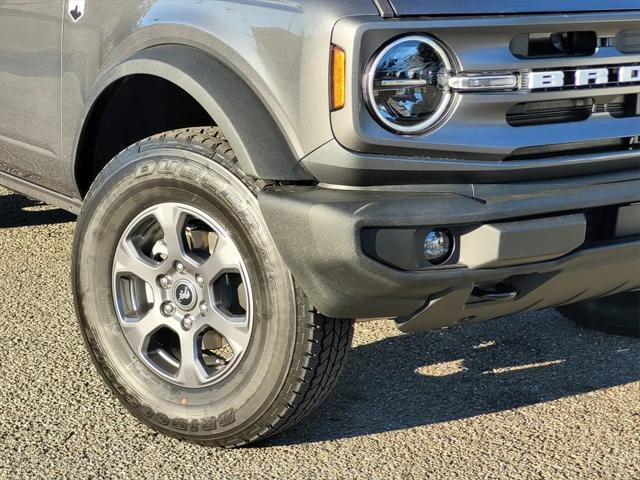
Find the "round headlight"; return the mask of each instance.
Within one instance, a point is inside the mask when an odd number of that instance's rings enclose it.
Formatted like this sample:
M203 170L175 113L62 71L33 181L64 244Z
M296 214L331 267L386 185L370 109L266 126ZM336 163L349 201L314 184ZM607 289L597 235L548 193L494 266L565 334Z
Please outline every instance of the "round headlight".
M449 90L440 85L439 78L451 70L451 62L445 50L433 39L426 36L412 35L395 40L380 51L372 60L365 75L365 95L370 109L378 121L384 126L396 132L408 134L422 132L437 124L447 111L451 98Z

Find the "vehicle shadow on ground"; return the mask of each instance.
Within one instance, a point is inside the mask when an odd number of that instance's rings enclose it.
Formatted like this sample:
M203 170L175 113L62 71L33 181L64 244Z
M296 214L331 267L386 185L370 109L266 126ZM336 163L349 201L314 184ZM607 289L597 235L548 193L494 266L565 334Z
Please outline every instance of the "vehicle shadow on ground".
M72 222L77 219L74 215L64 210L51 208L47 204L34 200L32 200L22 195L7 192L5 195L0 194L0 229L55 224Z
M309 417L289 431L261 445L287 445L341 439L445 422L523 407L640 380L640 341L581 329L554 311L541 313L529 313L490 322L445 330L393 337L356 347L351 352L341 381L325 403Z

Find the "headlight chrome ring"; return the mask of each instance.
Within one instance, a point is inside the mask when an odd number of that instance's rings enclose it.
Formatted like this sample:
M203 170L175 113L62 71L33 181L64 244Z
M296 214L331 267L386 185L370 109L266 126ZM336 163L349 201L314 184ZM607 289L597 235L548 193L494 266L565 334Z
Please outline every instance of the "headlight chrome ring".
M367 67L364 78L365 97L368 108L379 123L391 131L401 134L413 134L422 133L438 125L444 118L451 104L452 94L448 86L440 83L452 72L452 59L440 43L431 37L420 35L409 35L394 40L377 53Z

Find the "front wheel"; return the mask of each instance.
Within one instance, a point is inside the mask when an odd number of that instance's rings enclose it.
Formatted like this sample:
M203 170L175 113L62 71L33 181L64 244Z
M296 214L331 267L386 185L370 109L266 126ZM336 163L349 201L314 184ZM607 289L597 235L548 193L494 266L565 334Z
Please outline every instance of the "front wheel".
M141 141L116 157L99 176L87 196L78 223L74 248L73 280L77 312L82 332L96 367L110 387L129 410L144 423L164 433L197 442L222 446L238 446L269 436L294 423L320 402L336 381L353 334L353 320L325 318L312 310L281 260L261 216L255 195L263 185L240 172L233 151L215 127L173 131Z

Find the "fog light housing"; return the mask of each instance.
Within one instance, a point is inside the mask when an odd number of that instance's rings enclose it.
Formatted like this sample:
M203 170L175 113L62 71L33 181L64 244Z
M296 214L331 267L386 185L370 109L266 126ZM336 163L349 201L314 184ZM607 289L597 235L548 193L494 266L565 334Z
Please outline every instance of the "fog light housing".
M424 244L424 255L426 260L433 265L441 264L448 260L453 249L453 238L451 233L448 229L438 228L430 231L426 234Z

